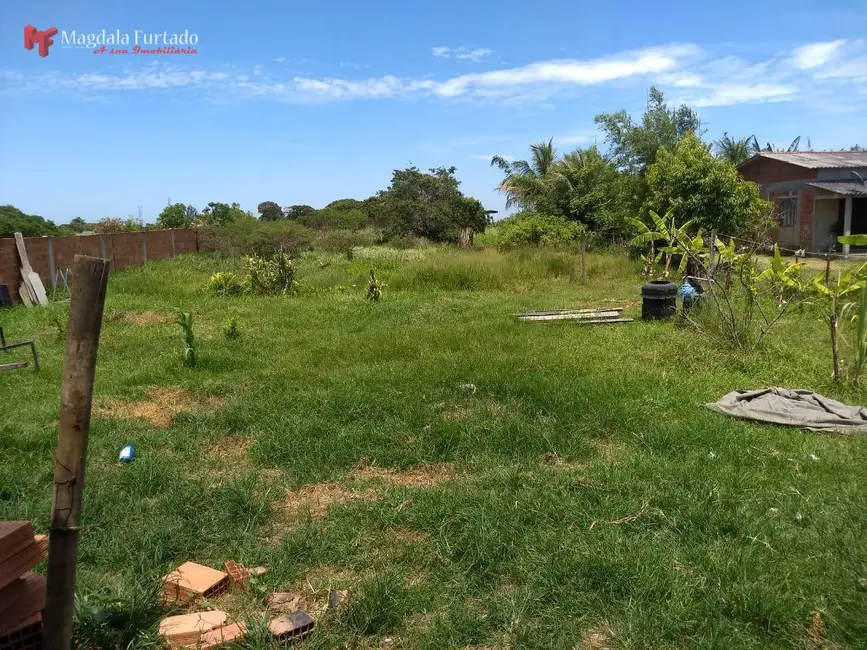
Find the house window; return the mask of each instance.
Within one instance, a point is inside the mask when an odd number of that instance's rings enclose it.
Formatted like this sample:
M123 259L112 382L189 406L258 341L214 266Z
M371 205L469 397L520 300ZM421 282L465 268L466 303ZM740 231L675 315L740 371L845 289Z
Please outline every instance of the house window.
M797 211L797 206L798 202L796 192L781 198L779 204L779 221L780 227L794 227L796 223Z

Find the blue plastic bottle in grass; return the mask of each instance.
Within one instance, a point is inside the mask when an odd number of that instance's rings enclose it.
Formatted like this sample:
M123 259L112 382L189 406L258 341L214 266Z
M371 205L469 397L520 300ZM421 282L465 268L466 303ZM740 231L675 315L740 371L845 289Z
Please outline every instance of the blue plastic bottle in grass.
M126 445L121 449L119 457L119 462L124 463L133 462L135 455L135 447L132 445Z

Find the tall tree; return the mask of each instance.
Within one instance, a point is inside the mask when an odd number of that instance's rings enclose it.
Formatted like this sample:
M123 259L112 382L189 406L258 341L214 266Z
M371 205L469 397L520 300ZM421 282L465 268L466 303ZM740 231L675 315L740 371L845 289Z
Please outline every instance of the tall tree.
M714 142L713 147L718 157L728 161L735 166L739 165L753 156L755 152L755 148L753 144L755 140L755 136L751 136L735 139L724 132L722 137Z
M647 167L655 161L660 149L672 151L684 136L691 132L701 134L701 124L698 114L686 105L671 107L666 103L663 93L657 87L652 87L649 92L647 107L640 124L635 122L626 110L621 110L615 113L603 113L596 116L595 122L603 132L612 157L619 169L635 174L643 174Z
M367 211L373 224L390 236L410 234L428 238L435 241L456 241L460 227L471 227L482 232L488 221L488 215L478 202L467 201L459 189L459 182L455 176L456 167L431 169L426 173L412 166L402 170L395 170L389 187L379 192L373 201L367 202Z
M175 203L166 206L157 217L157 226L164 229L173 228L183 228L189 226L192 221L188 212L188 206L182 203Z
M281 206L275 202L271 201L264 201L257 205L257 211L260 215L261 220L268 221L275 221L283 219L284 215Z
M286 215L286 219L293 220L306 215L312 214L316 210L311 206L303 204L292 205L287 208Z
M547 191L548 176L557 160L557 152L552 139L547 142L543 142L530 145L531 155L530 161L524 160L509 161L498 155L492 158L491 165L499 168L505 175L497 189L506 195L506 208L515 206L527 209L531 208L545 212L539 205L543 201Z
M58 230L54 223L46 220L37 215L28 215L11 205L4 205L0 207L0 236L6 237L10 237L16 232L21 232L23 236L39 236L56 234Z
M209 202L206 208L202 210L200 217L201 223L211 226L220 226L234 221L254 219L253 215L241 209L238 203L229 204L218 202Z
M768 224L772 206L762 198L756 185L743 179L735 168L727 161L713 156L695 134L690 133L681 140L674 152L661 149L657 161L650 166L647 173L648 193L643 212L647 214L652 210L679 225L691 221L697 226L708 230L715 229L719 235L739 235L744 232L762 232Z

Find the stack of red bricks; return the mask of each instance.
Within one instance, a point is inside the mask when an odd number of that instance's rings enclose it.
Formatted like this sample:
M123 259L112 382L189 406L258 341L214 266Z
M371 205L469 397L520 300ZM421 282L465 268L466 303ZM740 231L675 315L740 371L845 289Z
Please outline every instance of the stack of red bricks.
M29 521L0 521L0 650L27 650L41 648L42 640L42 612L45 606L46 582L43 576L30 572L33 568L47 559L47 537L35 535Z

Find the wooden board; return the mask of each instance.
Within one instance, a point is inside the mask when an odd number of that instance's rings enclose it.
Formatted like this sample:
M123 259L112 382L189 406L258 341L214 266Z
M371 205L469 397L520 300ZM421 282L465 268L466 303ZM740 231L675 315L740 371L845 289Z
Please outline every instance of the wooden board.
M31 270L28 274L28 281L38 304L47 306L48 302L47 294L39 275L34 271Z
M28 366L28 362L13 362L15 363L0 364L0 371L17 369L24 368Z
M605 307L603 308L590 308L567 310L555 310L521 313L515 314L516 317L560 314L565 314L588 313L603 311L607 312L610 311L623 312L623 307Z
M23 281L23 286L27 287L27 294L32 304L47 305L48 301L44 286L37 273L33 271L28 258L23 237L20 232L16 232L14 236L19 257L21 261L21 273ZM26 293L21 291L19 292L22 296Z
M576 322L577 325L604 324L611 324L633 322L635 319L627 318L615 318L611 319L591 319L579 321Z
M22 234L19 232L15 232L14 236L21 264L22 269L28 273L32 271L26 251L26 249Z
M33 301L30 295L30 291L28 286L23 282L19 287L19 296L25 306L29 307L33 307Z
M620 310L601 310L597 311L591 311L556 313L525 315L527 316L519 316L519 320L530 321L572 320L578 320L600 318L617 318L620 314Z

